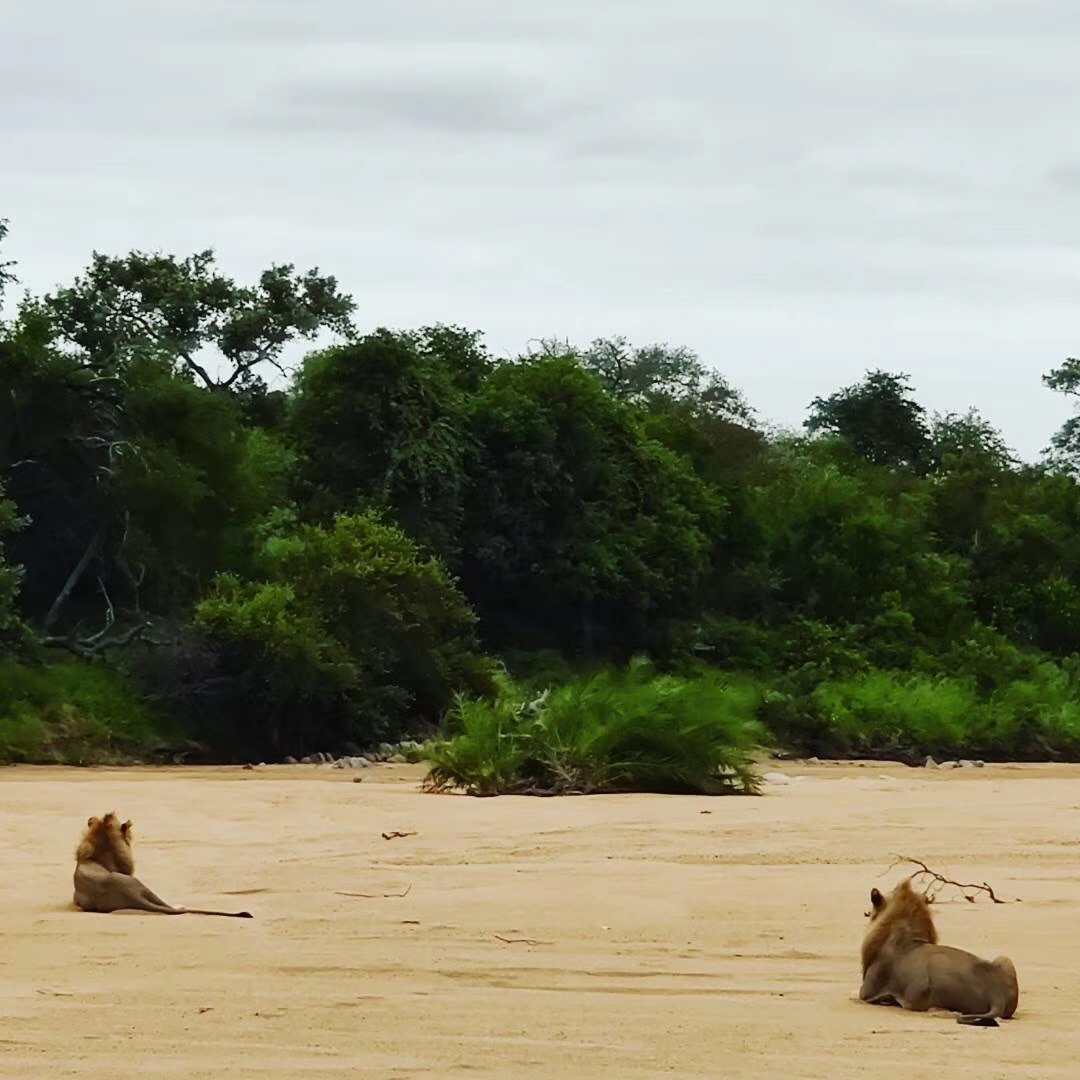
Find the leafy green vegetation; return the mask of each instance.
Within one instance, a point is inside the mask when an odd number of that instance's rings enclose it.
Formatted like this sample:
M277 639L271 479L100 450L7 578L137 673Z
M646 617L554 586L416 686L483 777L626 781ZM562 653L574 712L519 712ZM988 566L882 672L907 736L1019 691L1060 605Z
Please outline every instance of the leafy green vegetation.
M904 373L878 371L810 402L803 433L773 434L735 387L686 347L609 338L580 347L550 340L524 356L495 358L477 331L457 326L357 330L352 299L320 271L275 264L246 285L221 273L211 251L182 256L135 252L117 257L98 254L72 284L16 303L0 333L0 760L111 760L145 754L170 740L199 744L203 759L230 761L359 750L382 740L431 736L432 785L477 791L752 790L755 746L822 755L1080 759L1080 419L1048 433L1045 459L1023 463L979 412L928 414ZM1080 361L1067 359L1043 377L1053 391L1080 395ZM280 367L287 346L313 343L290 377ZM16 267L0 258L0 289L11 302Z
M633 791L712 794L757 792L757 780L749 756L766 735L755 717L760 696L754 687L713 672L691 679L655 673L649 664L638 662L626 670L608 670L569 681L529 702L508 682L493 701L459 697L440 738L431 741L425 751L432 765L427 785L433 790L461 788L473 794L580 794Z
M138 760L155 750L166 728L117 671L73 659L44 666L27 666L10 659L0 662L0 760L14 762L89 764L104 764Z
M198 732L214 743L261 756L304 753L310 745L338 745L346 741L371 742L404 734L410 713L439 717L450 705L455 688L483 692L491 689L489 664L477 649L474 614L438 559L422 555L413 541L370 511L360 515L336 517L329 528L306 524L267 539L262 549L258 579L245 581L232 574L222 574L196 610L195 625L216 652L217 666L203 676L203 704L214 697L217 728ZM206 674L215 688L206 693Z

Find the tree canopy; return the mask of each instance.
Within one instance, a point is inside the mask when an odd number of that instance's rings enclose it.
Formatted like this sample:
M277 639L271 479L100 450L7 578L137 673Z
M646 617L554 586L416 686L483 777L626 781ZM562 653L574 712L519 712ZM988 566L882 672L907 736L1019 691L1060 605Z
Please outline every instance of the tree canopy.
M1075 418L1054 434L1044 461L1022 464L979 411L928 414L906 374L870 369L860 381L811 400L803 434L772 435L725 376L687 347L605 338L580 346L548 340L523 356L493 357L478 330L450 325L357 330L354 302L330 275L275 263L248 285L238 284L203 253L98 255L71 284L20 301L0 328L0 662L27 672L23 697L0 698L0 746L28 746L26 731L58 731L52 717L108 706L125 713L124 731L193 740L221 759L311 751L430 731L454 715L497 746L504 718L521 746L561 753L554 728L539 738L505 684L570 686L546 715L552 725L576 710L624 709L619 748L648 741L647 714L660 701L682 702L655 748L686 736L721 761L717 740L697 728L700 702L729 702L751 730L808 751L910 755L948 747L1016 756L1080 754L1080 495ZM1080 395L1080 361L1066 360L1043 379L1055 391ZM575 726L575 768L589 769L590 731ZM644 655L654 667L617 677L609 673ZM0 261L0 291L14 282L14 265ZM306 341L308 351L289 369L288 351ZM536 780L526 754L516 784Z

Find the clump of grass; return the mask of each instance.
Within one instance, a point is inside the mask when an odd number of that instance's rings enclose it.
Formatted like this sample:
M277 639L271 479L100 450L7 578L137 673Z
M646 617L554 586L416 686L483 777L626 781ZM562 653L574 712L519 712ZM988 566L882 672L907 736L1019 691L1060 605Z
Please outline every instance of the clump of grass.
M440 737L426 744L425 757L432 764L424 785L432 791L460 788L473 795L637 792L717 794L758 792L760 783L751 761L751 753L766 737L756 718L760 695L752 685L709 672L693 679L657 674L648 663L639 660L623 671L607 670L571 680L529 701L506 679L494 701L458 698Z
M1080 755L1080 679L1055 664L1038 664L1030 678L1016 680L981 695L974 677L936 677L877 669L845 679L826 681L805 695L768 692L760 716L778 738L798 751L825 757L891 757L916 763L928 754L937 757L977 757L989 760L1077 760Z
M877 751L897 752L909 748L914 753L953 756L982 741L984 720L974 687L969 681L903 675L889 671L872 671L856 678L823 684L811 696L814 707L827 726L829 738L852 753L861 754Z
M157 734L154 718L120 672L101 665L73 660L38 666L23 665L12 660L0 661L0 761L45 764L101 764L135 760L152 745Z

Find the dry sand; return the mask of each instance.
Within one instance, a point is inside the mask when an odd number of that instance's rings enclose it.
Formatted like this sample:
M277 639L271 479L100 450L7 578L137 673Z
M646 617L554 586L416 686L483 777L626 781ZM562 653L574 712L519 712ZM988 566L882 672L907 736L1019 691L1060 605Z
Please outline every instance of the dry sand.
M355 784L351 773L298 766L257 769L0 769L0 809L7 871L0 889L0 1076L30 1078L371 1076L376 1077L657 1077L918 1078L1075 1077L1080 1074L1077 961L1080 956L1080 767L1002 766L947 774L889 766L769 765L802 778L756 799L642 796L478 799L420 794L418 766L372 768ZM1020 971L1021 999L1016 1019L996 1029L966 1029L947 1017L858 1004L858 949L870 887L892 885L900 871L882 876L892 851L913 855L966 880L989 880L1011 904L944 902L935 911L942 939L990 956L1007 951ZM86 816L113 808L136 821L138 875L171 903L250 909L253 921L134 914L88 915L70 908L73 849ZM391 829L417 834L384 841Z

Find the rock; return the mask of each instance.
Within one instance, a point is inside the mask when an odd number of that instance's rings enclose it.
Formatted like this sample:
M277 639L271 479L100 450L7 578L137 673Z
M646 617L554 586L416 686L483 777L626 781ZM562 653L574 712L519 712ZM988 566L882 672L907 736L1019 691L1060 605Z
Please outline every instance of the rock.
M983 760L978 760L978 759L973 762L974 767L978 768L982 768L986 765Z
M338 769L343 769L348 766L348 762L346 758L341 758L331 763L331 767Z
M351 767L354 768L365 768L369 767L370 763L366 757L362 756L353 756L348 759Z
M813 756L807 759L807 763L812 764L819 764L820 760L817 756Z
M361 776L355 776L351 779L353 783L361 783L363 779Z
M780 785L785 785L790 782L789 778L784 774L777 772L768 772L763 774L763 779L768 782Z
M371 752L367 752L362 756L371 764L377 763L379 759L377 754Z
M314 764L316 759L311 755L306 755L300 759L300 763L307 764Z
M296 758L291 755L287 755L283 760L283 764L297 764L298 762Z
M956 768L958 763L953 760L949 760L951 761L946 761L939 764L937 768L944 770L951 770Z
M243 767L244 770L254 770L255 766L251 763L246 763Z
M388 762L396 764L402 764L407 763L407 759L403 754L395 753L388 758Z
M338 744L336 748L336 754L340 757L350 758L361 754L362 751L359 745L351 741L347 740Z
M958 762L958 768L974 768L974 761L967 759L960 759Z
M384 759L389 757L395 753L395 748L389 743L384 742L377 745L377 753Z
M924 763L924 768L933 768L937 767L937 763L932 756L927 756Z

